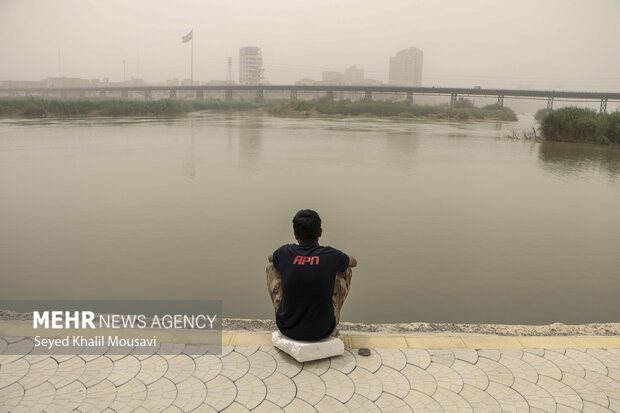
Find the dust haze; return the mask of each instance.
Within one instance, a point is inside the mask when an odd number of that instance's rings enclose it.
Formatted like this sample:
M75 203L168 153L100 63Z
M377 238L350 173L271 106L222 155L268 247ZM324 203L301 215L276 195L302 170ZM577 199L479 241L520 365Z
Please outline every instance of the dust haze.
M181 42L181 37L194 30L194 79L203 82L226 79L228 57L232 56L234 75L238 79L239 48L256 45L262 49L265 81L275 84L291 84L305 77L320 80L322 71L341 71L354 65L365 70L365 77L387 83L390 57L400 50L413 46L424 51L423 86L488 87L620 91L620 2L613 0L580 1L526 0L513 1L477 0L416 1L408 0L371 1L357 0L320 0L300 2L285 0L135 1L53 0L0 0L0 80L36 80L56 76L122 81L124 76L153 82L190 77L190 44Z

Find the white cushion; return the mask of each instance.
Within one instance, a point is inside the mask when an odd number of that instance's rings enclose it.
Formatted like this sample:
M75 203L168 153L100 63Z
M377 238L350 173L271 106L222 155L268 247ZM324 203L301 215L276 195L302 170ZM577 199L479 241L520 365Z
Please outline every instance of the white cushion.
M287 337L280 332L277 331L272 333L272 341L274 346L288 354L298 361L303 362L321 359L344 354L344 343L339 338L330 337L317 341L301 341L292 339Z

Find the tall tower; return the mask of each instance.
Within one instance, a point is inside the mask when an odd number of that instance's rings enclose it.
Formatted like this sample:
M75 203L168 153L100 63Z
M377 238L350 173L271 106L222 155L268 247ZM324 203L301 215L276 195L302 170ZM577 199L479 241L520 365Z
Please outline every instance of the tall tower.
M422 80L423 54L421 50L411 46L410 48L399 51L396 55L390 58L389 77L388 85L403 86L422 86Z
M227 70L226 83L229 84L234 84L233 72L232 65L232 57L229 56L228 59L228 66Z
M260 47L245 47L240 48L239 61L239 83L242 85L258 85L263 79L263 63Z

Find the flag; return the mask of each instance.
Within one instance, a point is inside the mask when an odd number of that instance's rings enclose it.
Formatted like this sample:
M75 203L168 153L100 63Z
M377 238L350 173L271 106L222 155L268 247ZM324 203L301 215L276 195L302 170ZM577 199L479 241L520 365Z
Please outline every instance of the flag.
M184 43L188 42L193 39L193 28L188 34L182 37L182 42Z

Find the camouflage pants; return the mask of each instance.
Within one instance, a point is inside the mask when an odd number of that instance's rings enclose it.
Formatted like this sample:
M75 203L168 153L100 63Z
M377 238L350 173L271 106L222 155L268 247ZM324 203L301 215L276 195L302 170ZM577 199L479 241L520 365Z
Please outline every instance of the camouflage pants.
M342 306L348 294L352 276L351 268L349 268L344 272L337 273L334 288L334 292L332 300L336 322L336 327L332 333L334 336L337 332L337 328L340 318L340 314ZM274 308L275 312L277 312L282 298L281 283L281 276L279 272L272 263L269 263L266 269L267 281L267 286Z

